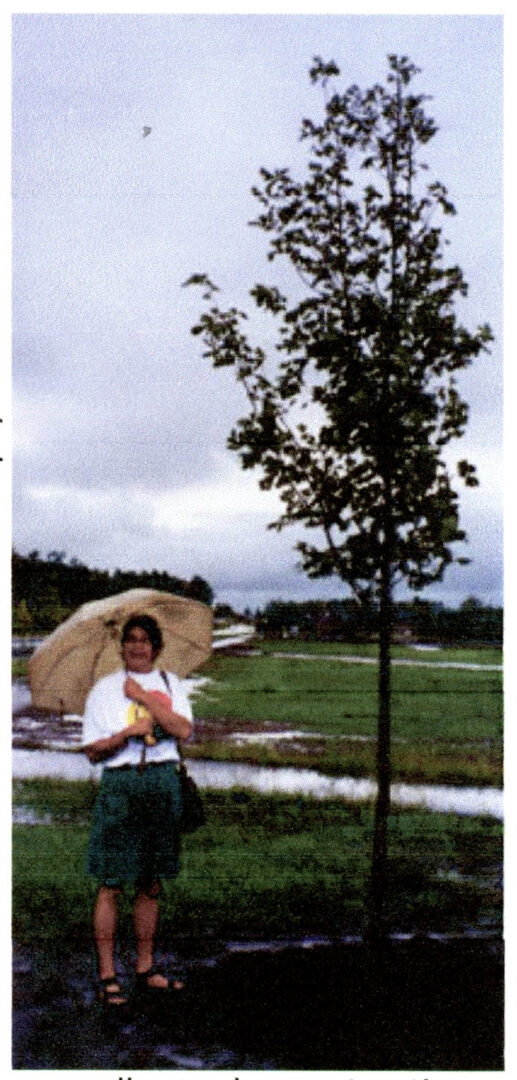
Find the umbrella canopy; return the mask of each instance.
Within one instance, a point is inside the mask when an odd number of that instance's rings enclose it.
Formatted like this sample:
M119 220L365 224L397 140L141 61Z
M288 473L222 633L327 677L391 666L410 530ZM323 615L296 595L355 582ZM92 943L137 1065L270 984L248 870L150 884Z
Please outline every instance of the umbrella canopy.
M132 615L151 615L159 625L163 636L163 648L158 657L158 665L183 677L199 666L209 657L212 647L212 611L206 604L157 590L135 589L103 599L84 604L45 639L29 660L28 673L33 706L82 715L86 698L91 688L100 678L122 667L121 638L124 624Z

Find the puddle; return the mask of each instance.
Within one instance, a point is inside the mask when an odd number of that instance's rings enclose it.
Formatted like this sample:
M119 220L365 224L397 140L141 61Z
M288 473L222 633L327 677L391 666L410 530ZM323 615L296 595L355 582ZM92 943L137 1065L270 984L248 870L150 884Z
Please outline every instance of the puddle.
M92 766L80 751L82 730L81 718L73 715L59 717L45 711L30 709L30 691L25 680L18 679L13 682L13 738L12 767L14 779L51 778L70 780L83 780L100 777L102 766ZM194 759L189 761L189 770L200 787L227 790L235 787L253 790L265 795L277 793L306 796L318 799L339 798L352 802L373 801L377 792L374 779L326 775L310 768L264 766L235 762L223 762ZM503 820L503 791L496 788L487 788L395 783L390 791L393 805L471 816L481 815ZM322 736L300 731L262 731L234 732L229 737L233 743L259 742L318 738ZM204 677L195 676L188 680L190 694L195 693L206 681ZM372 741L372 736L353 736L351 740Z
M12 683L12 709L13 713L17 713L23 709L29 707L31 700L31 693L28 684L22 680L18 679Z
M14 805L12 809L12 824L37 826L38 825L52 825L54 818L50 812L46 812L42 813L29 806L21 805Z
M202 787L225 789L236 787L250 788L263 794L278 793L304 795L316 798L342 798L348 801L368 801L374 799L376 794L376 785L373 780L348 777L330 777L309 769L263 767L238 763L224 763L195 760L189 763L189 769L197 783ZM392 800L395 805L418 807L443 812L452 812L469 816L486 815L503 820L503 793L499 789L465 788L437 785L413 785L393 784L391 791Z
M483 664L471 662L449 661L428 661L418 658L414 659L396 657L391 660L392 666L415 666L437 670L441 668L463 670L471 670L493 672L502 672L502 665L496 664ZM360 656L337 654L325 654L324 659L327 661L357 664L378 665L378 658L374 656ZM319 654L299 652L294 653L275 652L270 655L275 659L314 661L320 661L324 658Z
M16 780L42 778L72 780L86 780L96 776L100 776L101 768L91 766L87 759L83 754L69 750L36 750L12 749L12 777Z
M394 784L392 788L392 801L400 806L420 807L426 809L441 812L452 812L467 816L490 816L502 821L504 817L504 796L502 790L493 788L457 788L452 786L438 785L421 786L415 785Z
M307 948L297 940L273 950L225 949L212 966L187 964L187 987L183 1000L171 1006L133 1007L121 1023L101 1017L93 1004L91 955L66 956L66 984L63 988L63 958L23 955L14 980L13 1070L110 1071L117 1076L152 1070L230 1070L234 1077L242 1071L311 1072L421 1072L489 1072L503 1069L504 976L501 944L497 941L411 939L403 935L389 943L385 956L375 964L361 942L311 942ZM162 957L167 967L174 964L172 953Z
M34 651L43 641L43 637L39 636L37 637L13 637L11 643L11 653L13 658L23 657L24 658L30 656Z
M265 795L278 793L319 798L341 798L347 801L358 802L374 800L377 786L373 780L347 777L330 777L309 769L257 766L243 763L217 762L194 759L189 762L189 770L200 787L221 790L228 790L235 787L253 790ZM419 785L393 784L391 792L393 804L470 816L484 815L503 821L503 791L492 788L465 788L441 785ZM12 770L14 779L27 779L42 777L72 780L83 780L100 775L101 766L91 766L83 754L72 751L13 749L12 754Z
M318 733L290 730L284 731L252 732L238 732L232 733L227 736L227 740L238 745L255 744L262 744L270 742L301 740L329 740L334 737Z
M293 949L306 951L339 946L355 946L364 944L364 936L360 934L344 934L331 937L324 935L310 935L299 938L290 938L265 940L235 941L224 942L224 953L240 954L273 953L285 952ZM450 943L467 941L500 942L500 936L492 929L483 930L471 928L455 932L428 931L424 934L420 931L394 932L386 935L388 941L401 944L413 942L435 941L445 945Z

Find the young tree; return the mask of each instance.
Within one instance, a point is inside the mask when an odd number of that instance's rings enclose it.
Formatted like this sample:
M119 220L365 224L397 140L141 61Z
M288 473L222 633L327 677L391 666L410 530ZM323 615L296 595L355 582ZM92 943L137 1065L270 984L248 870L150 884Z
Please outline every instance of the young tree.
M386 83L362 92L354 85L343 93L330 92L329 81L340 73L336 65L315 58L309 77L324 88L325 106L322 122L302 121L301 136L311 147L305 180L295 180L287 169L261 170L262 186L253 189L262 209L254 225L270 235L269 261L284 255L297 273L296 297L291 302L277 286L257 284L249 292L255 304L280 320L275 360L250 344L244 330L245 312L213 306L216 288L205 274L194 274L186 284L202 284L209 306L192 332L202 336L206 355L216 367L232 365L247 394L251 409L232 430L227 444L240 455L243 468L262 467L261 488L278 490L285 509L272 528L298 523L319 532L323 543L299 542L302 567L313 578L336 573L362 603L377 605L379 637L378 791L374 828L369 929L373 941L382 937L390 794L391 636L395 585L402 581L415 590L441 578L451 561L464 561L453 553L453 544L466 538L459 525L458 499L443 457L443 448L466 429L467 409L458 392L455 376L489 345L492 335L486 324L471 333L456 321L455 300L468 292L461 269L443 263L441 228L436 219L455 212L442 183L426 181L419 153L437 131L424 109L425 97L410 88L419 70L405 57L390 56ZM477 484L474 466L460 459L457 473L468 486Z

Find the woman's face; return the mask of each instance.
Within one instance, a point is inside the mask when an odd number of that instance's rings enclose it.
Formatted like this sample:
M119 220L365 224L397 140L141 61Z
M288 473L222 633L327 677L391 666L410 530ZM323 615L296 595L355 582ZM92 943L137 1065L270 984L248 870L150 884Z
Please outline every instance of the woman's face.
M150 640L145 630L138 626L134 626L129 632L125 641L122 645L122 655L126 669L130 670L136 673L147 673L152 670L155 656L154 650Z

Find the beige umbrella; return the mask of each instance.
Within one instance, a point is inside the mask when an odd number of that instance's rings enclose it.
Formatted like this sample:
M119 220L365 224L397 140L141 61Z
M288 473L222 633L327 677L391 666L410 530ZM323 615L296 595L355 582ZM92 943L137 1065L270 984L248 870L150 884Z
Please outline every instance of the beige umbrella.
M164 645L157 660L158 665L183 677L199 666L210 656L212 647L212 610L203 603L157 590L135 589L100 600L86 603L47 637L30 658L28 672L33 706L41 708L82 715L86 698L91 688L100 678L122 667L121 638L123 624L133 615L149 615L155 618L162 632Z

